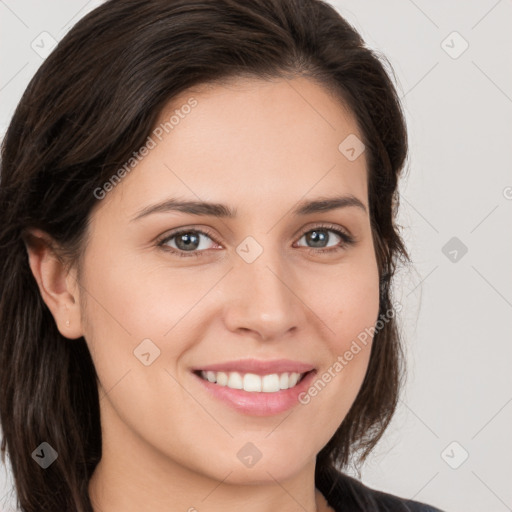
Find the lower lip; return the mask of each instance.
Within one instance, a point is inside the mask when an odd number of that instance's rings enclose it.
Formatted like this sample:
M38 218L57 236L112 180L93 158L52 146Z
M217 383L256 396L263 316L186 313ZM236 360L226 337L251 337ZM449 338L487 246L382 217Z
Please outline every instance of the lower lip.
M262 392L249 392L237 389L233 389L226 386L220 386L203 379L196 374L193 374L200 382L208 392L218 399L227 404L239 412L250 415L257 416L269 416L278 414L286 411L299 404L299 395L308 389L316 373L314 370L305 375L303 379L293 388L270 393Z

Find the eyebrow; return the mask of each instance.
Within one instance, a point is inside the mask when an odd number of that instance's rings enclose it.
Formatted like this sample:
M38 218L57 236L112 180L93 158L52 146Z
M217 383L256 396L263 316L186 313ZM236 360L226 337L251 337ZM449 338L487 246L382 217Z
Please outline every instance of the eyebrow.
M130 221L135 221L139 219L155 213L161 213L174 211L201 216L210 216L220 218L235 218L237 214L237 210L226 205L217 203L197 201L179 200L174 198L170 198L162 202L148 206L140 210ZM367 213L367 209L363 202L351 194L341 196L321 198L299 202L291 212L294 215L301 216L343 208L355 207Z

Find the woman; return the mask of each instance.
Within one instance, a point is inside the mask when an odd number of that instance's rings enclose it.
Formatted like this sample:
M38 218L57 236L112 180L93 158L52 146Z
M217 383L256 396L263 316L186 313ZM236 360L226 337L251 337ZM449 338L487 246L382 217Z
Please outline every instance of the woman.
M242 506L247 511L365 511L436 510L431 507L372 490L342 472L351 462L364 460L383 433L397 404L401 373L401 352L390 288L397 262L408 257L395 225L398 179L407 154L407 137L399 100L383 65L332 7L317 0L111 0L81 20L58 45L31 81L15 113L3 143L0 197L1 284L0 325L2 453L9 452L21 511L229 511Z

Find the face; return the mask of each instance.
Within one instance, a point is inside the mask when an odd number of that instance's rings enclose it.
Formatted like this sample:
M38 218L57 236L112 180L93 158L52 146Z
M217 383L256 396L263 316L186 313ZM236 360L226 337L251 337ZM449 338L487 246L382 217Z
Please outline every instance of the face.
M336 431L356 397L367 369L371 341L346 358L359 334L377 322L379 279L370 225L365 153L350 159L337 147L349 136L363 139L354 119L338 100L312 81L300 78L289 81L238 80L228 84L197 88L178 97L162 113L158 126L174 116L171 129L155 131L147 154L106 194L92 214L83 261L82 288L82 326L98 374L104 451L137 463L183 468L221 480L231 471L230 482L253 482L285 478L309 464ZM206 206L176 203L210 203Z

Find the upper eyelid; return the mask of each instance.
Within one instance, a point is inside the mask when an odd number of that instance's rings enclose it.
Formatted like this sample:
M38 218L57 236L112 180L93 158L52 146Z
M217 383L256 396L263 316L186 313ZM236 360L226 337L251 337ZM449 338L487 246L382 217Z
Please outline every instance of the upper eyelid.
M310 231L317 229L324 229L330 231L330 230L335 231L339 231L345 234L351 238L355 238L350 230L342 226L332 223L327 222L323 223L312 223L310 227L302 228L296 232L294 236L296 236L299 234L302 236Z
M214 234L205 228L200 228L187 227L183 228L177 228L176 231L171 231L171 233L162 236L157 238L158 245L168 241L181 234L191 232L196 232L207 236L212 239L215 243L220 244L217 240Z

